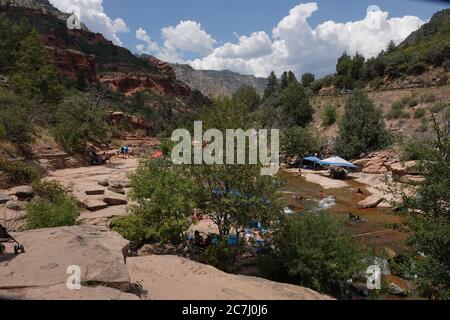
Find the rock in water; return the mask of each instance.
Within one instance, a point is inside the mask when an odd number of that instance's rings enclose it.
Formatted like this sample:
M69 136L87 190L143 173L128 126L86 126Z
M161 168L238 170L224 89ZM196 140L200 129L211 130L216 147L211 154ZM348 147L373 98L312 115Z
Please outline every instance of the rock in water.
M128 251L129 242L123 238L117 233L90 226L77 226L73 227L66 227L28 231L12 235L25 246L26 253L4 260L0 259L0 290L9 290L13 288L41 288L45 293L45 288L61 285L65 285L69 275L67 271L69 266L79 266L81 273L81 283L87 283L102 284L102 286L123 290L129 289L130 284L125 262L125 255ZM46 299L42 295L39 299Z

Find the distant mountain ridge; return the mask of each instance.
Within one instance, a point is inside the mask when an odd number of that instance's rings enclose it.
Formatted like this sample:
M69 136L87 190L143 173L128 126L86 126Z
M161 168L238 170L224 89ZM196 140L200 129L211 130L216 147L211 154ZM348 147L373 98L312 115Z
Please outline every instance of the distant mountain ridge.
M254 87L259 94L263 94L267 83L267 78L260 78L250 75L243 75L232 71L202 70L196 70L190 66L185 64L171 64L174 70L178 79L188 84L192 88L198 90L209 97L220 96L230 96L238 89L243 86L249 86Z

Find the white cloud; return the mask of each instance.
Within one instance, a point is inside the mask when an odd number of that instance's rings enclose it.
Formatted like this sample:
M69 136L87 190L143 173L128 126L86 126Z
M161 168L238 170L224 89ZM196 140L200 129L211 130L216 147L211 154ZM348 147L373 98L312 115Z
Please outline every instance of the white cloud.
M103 6L103 0L50 0L51 4L61 11L66 12L70 11L76 5L80 10L80 18L83 23L85 23L88 28L96 32L102 33L106 37L118 45L123 45L118 35L118 34L128 32L129 29L123 19L119 18L112 20L105 12Z
M180 21L179 25L166 27L161 29L161 35L164 41L163 47L161 48L154 42L150 38L145 30L140 27L136 32L136 38L146 44L144 45L140 44L136 46L137 52L156 55L160 59L173 63L184 63L183 56L183 52L190 52L205 55L210 54L213 50L216 40L203 29L200 23L188 20L189 21Z
M392 40L396 43L403 41L408 35L424 23L420 18L412 16L406 16L399 18L389 18L388 12L383 12L376 6L370 6L367 11L366 17L362 20L344 23L337 23L333 21L324 22L313 29L307 21L319 8L316 2L300 4L292 9L287 16L282 19L272 31L272 40L263 32L254 33L249 37L240 37L238 43L227 43L216 49L206 57L188 62L196 69L225 69L262 76L267 76L270 71L275 70L278 74L289 68L298 74L306 72L313 72L319 75L323 75L334 72L335 65L338 58L345 49L350 54L361 53L367 58L374 56L387 47L388 43Z

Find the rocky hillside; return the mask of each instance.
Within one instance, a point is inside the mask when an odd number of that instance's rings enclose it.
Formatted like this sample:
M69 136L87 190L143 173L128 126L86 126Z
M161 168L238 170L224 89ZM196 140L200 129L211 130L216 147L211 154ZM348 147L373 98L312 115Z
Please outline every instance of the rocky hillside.
M266 87L267 79L263 78L258 78L254 76L244 75L229 71L201 70L194 70L190 65L176 64L171 65L174 69L178 78L182 81L186 82L190 87L200 91L204 94L211 97L216 96L230 96L238 89L243 86L250 86L255 88L260 95L262 95Z
M81 77L91 83L101 83L107 85L112 89L127 95L148 91L161 95L166 95L178 98L181 100L198 99L201 103L207 100L184 83L177 79L175 73L169 65L154 58L143 59L136 56L127 49L115 45L100 34L92 32L85 28L78 30L69 30L66 25L67 15L57 10L46 0L0 0L1 13L13 20L23 19L37 30L43 43L50 52L51 61L56 65L60 74L67 78L74 79Z

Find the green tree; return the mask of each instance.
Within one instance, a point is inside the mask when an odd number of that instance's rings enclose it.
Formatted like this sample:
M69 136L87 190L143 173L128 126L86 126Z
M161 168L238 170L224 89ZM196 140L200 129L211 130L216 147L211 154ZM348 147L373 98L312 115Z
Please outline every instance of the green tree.
M282 152L284 156L289 158L300 157L300 158L320 152L321 148L321 143L317 136L311 132L308 128L293 127L286 130L283 134L281 138L281 144Z
M309 98L304 89L299 83L290 83L288 87L284 90L280 97L279 103L283 110L283 115L286 127L296 126L305 127L313 120L314 109L310 102Z
M443 125L439 125L435 115L431 112L435 133L434 140L420 144L420 152L416 152L419 159L417 170L424 176L424 181L418 184L411 184L407 187L412 193L397 189L392 186L386 191L397 193L401 201L392 204L407 216L407 229L410 236L406 241L407 255L410 259L411 264L407 266L410 274L417 275L416 282L418 293L425 298L434 299L450 299L450 262L449 258L450 254L449 238L450 230L450 117L444 120Z
M185 174L181 167L173 166L171 163L164 160L157 160L155 161L143 161L131 178L133 189L130 196L137 204L131 209L132 217L127 217L116 219L112 224L112 228L125 236L129 239L138 243L147 240L170 242L177 244L182 241L184 232L189 228L192 209L195 207L195 201L192 195L195 186L193 185L191 180Z
M56 182L41 181L33 182L33 187L38 196L29 203L26 208L27 214L27 229L33 229L52 228L64 226L71 226L76 224L76 221L81 212L80 208L77 204L77 200L66 190Z
M336 68L337 74L337 75L342 76L348 76L350 72L352 65L352 60L350 56L344 50L344 52L340 58L338 60Z
M282 90L286 89L289 83L288 74L288 72L286 71L284 71L281 76L280 82L280 86L281 90Z
M55 115L55 124L53 129L53 133L57 141L62 144L65 150L71 152L84 152L86 143L90 141L104 141L107 136L107 125L105 117L105 111L102 105L103 93L92 87L90 92L79 96L74 97L69 101L60 105Z
M254 87L248 86L244 86L240 88L233 94L233 95L232 99L234 104L242 104L248 107L249 107L250 111L254 111L258 108L260 104L261 98Z
M279 86L277 77L273 71L272 71L268 79L267 86L264 93L264 98L267 99L273 95L278 91L278 86Z
M30 31L27 23L22 20L16 21L11 21L4 13L0 13L0 18L0 72L8 73L13 65L15 64L15 53L18 49L20 43Z
M315 80L315 76L311 73L306 73L302 75L302 85L305 87L309 88L311 85Z
M385 128L385 124L383 119L381 110L377 108L364 91L360 90L356 90L353 95L349 98L346 106L345 113L340 122L340 131L339 136L336 142L335 148L339 155L349 158L359 157L363 153L373 151L387 146L389 139Z
M32 31L25 39L20 42L19 48L14 57L15 63L12 70L10 82L17 93L26 97L38 99L42 103L56 104L61 100L64 91L63 87L60 83L55 67L49 63L48 57L48 53L45 47L41 44L36 31Z
M344 224L324 212L317 215L306 215L302 217L287 218L274 233L270 243L274 249L269 255L263 258L263 272L276 281L286 282L305 287L340 298L345 296L348 285L347 281L357 272L361 270L361 262L362 253L352 235L344 229Z
M288 84L293 83L298 83L298 81L296 77L294 72L293 71L289 71L288 74Z
M324 110L322 114L322 124L324 127L328 127L331 126L336 123L338 115L337 113L337 109L333 106L331 105L327 105Z
M353 57L352 62L350 69L350 73L351 77L355 80L359 80L361 76L362 69L365 63L365 57L360 54L357 52L355 56Z

